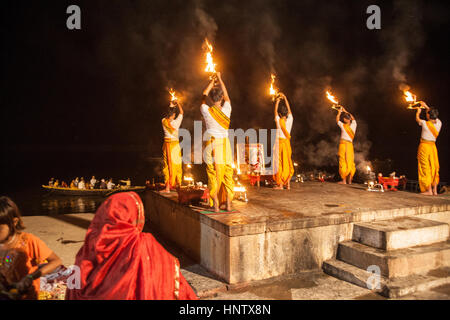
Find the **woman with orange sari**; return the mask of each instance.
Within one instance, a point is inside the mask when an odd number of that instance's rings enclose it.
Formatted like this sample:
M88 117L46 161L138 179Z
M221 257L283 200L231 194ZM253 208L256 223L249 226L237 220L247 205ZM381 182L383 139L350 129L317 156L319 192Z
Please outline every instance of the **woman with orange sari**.
M99 208L87 232L84 244L79 251L76 257L75 265L80 268L81 279L81 287L77 289L66 289L66 300L147 300L198 299L194 292L181 273L179 261L164 249L151 234L142 232L145 221L143 204L139 196L133 192L124 192L110 196Z

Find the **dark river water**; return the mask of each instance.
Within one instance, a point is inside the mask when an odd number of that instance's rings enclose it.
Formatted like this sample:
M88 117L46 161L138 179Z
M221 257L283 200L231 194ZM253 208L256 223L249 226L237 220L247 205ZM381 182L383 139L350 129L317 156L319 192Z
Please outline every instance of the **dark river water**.
M50 194L44 190L32 189L32 190L17 191L6 195L13 199L13 200L18 206L23 216L50 215L54 215L80 213L94 213L96 210L106 198L102 196L91 197L71 196L61 196Z

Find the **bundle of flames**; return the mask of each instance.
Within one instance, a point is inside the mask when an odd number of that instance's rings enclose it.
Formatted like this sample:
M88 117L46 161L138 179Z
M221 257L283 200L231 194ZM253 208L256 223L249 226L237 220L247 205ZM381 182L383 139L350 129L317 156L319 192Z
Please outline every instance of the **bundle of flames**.
M178 98L177 98L175 90L172 87L170 90L169 88L169 93L171 96L171 100L170 100L172 104L171 106L174 107L176 106L178 102Z
M274 87L274 85L276 77L274 74L271 74L271 84L269 89L269 93L272 98L273 101L277 100L280 97L280 93L278 89Z
M195 184L194 178L191 176L184 176L183 180L187 182L189 186L194 186Z
M214 80L215 81L215 85L217 85L217 76L216 65L213 60L212 54L213 50L212 46L207 39L205 39L206 57L206 66L204 70L205 72L210 73L210 80Z
M334 96L330 93L332 92L326 91L327 98L333 103L331 108L339 111L343 109L343 106L339 105L339 103L335 96Z
M234 198L241 201L246 202L248 202L247 192L245 187L240 184L241 183L237 182L237 185L234 186Z
M417 97L409 91L404 91L405 100L409 103L408 108L409 109L416 109L421 108L419 109L424 109L426 108L422 105L422 101L417 102Z

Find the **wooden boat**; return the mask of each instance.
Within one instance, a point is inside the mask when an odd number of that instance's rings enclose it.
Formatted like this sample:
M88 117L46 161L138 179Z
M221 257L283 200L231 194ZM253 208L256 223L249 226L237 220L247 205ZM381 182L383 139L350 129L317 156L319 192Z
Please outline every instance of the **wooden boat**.
M138 192L145 190L145 186L135 186L127 187L123 186L118 188L110 189L81 189L73 188L53 187L45 185L41 185L45 190L51 193L56 195L79 196L104 196L106 197L114 193L131 191Z

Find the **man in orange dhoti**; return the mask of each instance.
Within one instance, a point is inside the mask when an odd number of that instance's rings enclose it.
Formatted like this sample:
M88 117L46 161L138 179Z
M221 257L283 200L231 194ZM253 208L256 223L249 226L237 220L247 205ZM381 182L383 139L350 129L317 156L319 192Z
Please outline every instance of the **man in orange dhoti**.
M354 160L354 154L353 141L355 136L357 125L355 118L342 107L338 111L336 119L337 124L341 130L341 134L339 147L338 151L339 161L339 173L342 179L338 184L351 184L354 175L356 171L356 168Z
M423 195L438 195L437 185L439 184L439 163L438 154L435 142L436 141L442 126L442 122L438 118L438 109L431 109L423 102L421 102L427 111L426 115L427 121L420 119L421 108L418 108L416 114L416 122L422 127L421 138L417 154L418 164L418 174L420 190Z
M201 112L206 124L206 135L207 139L205 151L205 160L207 167L208 185L210 196L210 205L214 206L214 211L219 212L221 204L226 204L226 210L231 212L231 204L234 194L233 165L232 153L229 139L228 138L228 131L230 122L231 106L230 99L220 73L218 72L216 77L221 87L215 88L213 79L203 93L203 98L201 108ZM206 104L206 98L209 95L214 103L211 107Z
M273 177L277 185L274 189L283 189L285 185L286 189L290 189L290 181L294 173L294 168L292 160L292 152L290 140L291 138L290 134L293 122L293 118L289 103L286 97L283 93L279 93L278 97L276 101L274 113L277 130L277 140L275 144L274 157L274 173ZM279 110L279 104L282 99L285 103L285 107Z
M163 171L165 182L165 190L162 192L170 192L170 189L181 185L182 175L182 163L181 150L179 145L178 130L182 122L184 113L180 102L172 101L169 106L169 110L165 118L162 119L162 125L164 133L163 156L164 165L163 167ZM178 105L179 115L175 119L176 113L176 108Z

